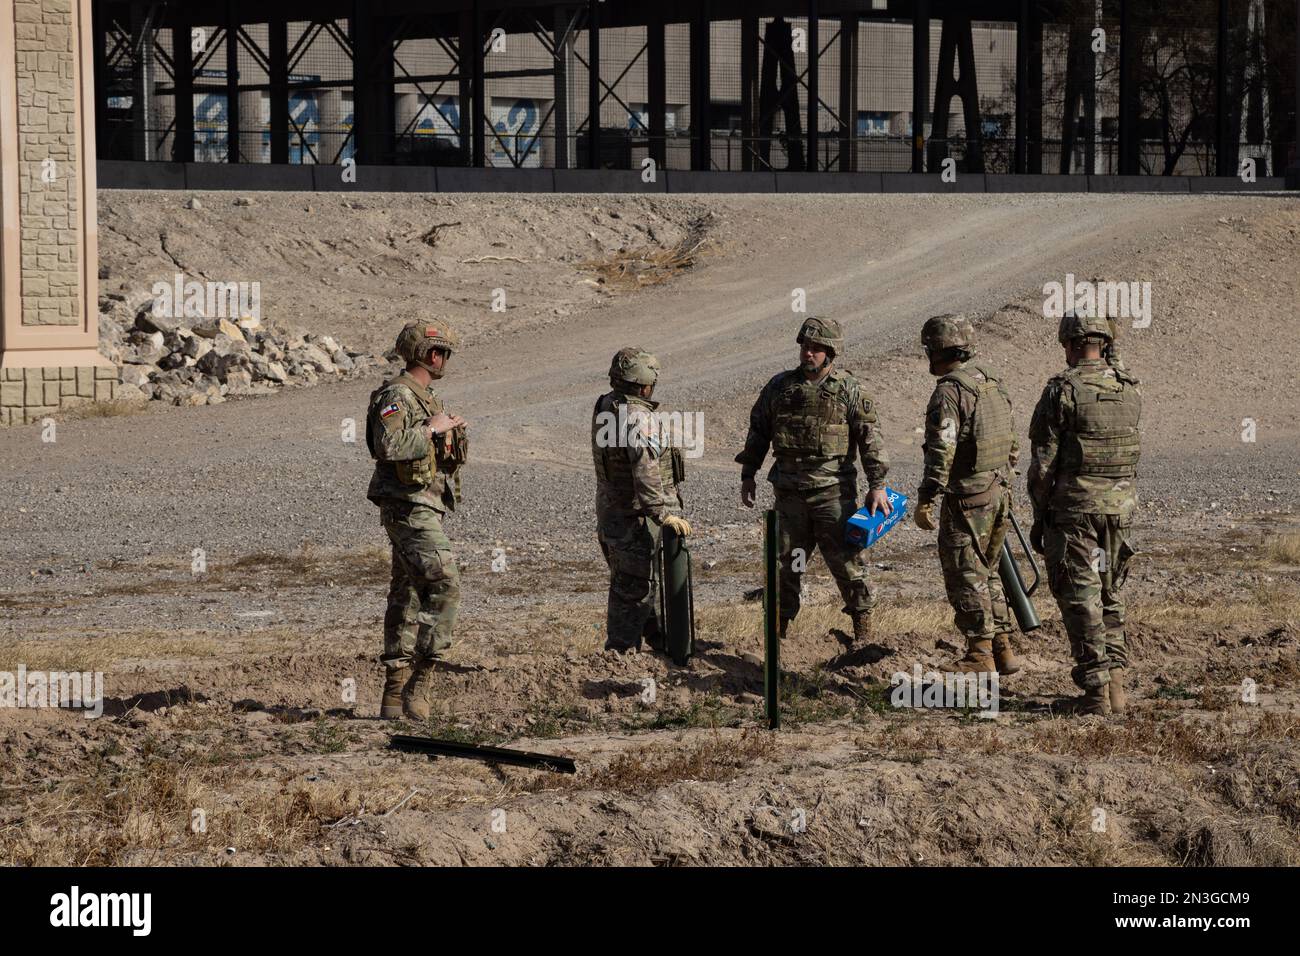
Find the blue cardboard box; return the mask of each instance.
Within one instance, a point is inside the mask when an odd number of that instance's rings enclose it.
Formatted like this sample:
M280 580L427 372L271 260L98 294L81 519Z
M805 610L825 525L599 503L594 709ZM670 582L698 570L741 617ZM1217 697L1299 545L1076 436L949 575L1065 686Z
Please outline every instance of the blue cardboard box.
M906 516L908 498L901 493L886 487L886 496L893 511L887 517L881 509L873 517L864 506L849 518L846 527L846 540L848 544L861 548L868 548Z

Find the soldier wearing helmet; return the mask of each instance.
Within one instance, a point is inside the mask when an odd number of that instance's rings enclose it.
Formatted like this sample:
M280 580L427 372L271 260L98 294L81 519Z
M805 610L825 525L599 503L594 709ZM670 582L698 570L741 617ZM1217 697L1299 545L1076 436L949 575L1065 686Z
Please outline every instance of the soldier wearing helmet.
M800 577L814 551L819 547L844 600L843 610L852 618L855 643L870 641L873 602L863 551L846 544L845 525L859 507L854 457L858 458L868 483L866 507L890 513L883 482L889 466L872 399L848 370L838 369L833 363L844 342L838 321L809 316L800 328L796 341L800 346L798 367L775 376L763 388L751 412L745 448L734 459L741 465L741 500L746 507L753 507L756 497L756 476L770 448L775 461L767 477L773 485L779 518L781 635L800 610Z
M1141 396L1137 382L1122 365L1110 365L1104 357L1115 336L1110 321L1102 317L1087 317L1066 313L1057 331L1070 368L1050 379L1035 409L1030 429L1033 457L1027 479L1035 517L1031 538L1035 549L1045 555L1051 589L1060 607L1073 658L1072 680L1085 692L1069 706L1077 714L1121 713L1127 705L1123 674L1128 665L1124 604L1120 596L1134 549L1133 522L1137 506L1136 479L1140 447Z
M681 450L661 426L652 396L661 369L655 356L640 348L621 348L612 359L609 375L612 390L598 398L592 416L592 451L597 483L596 498L598 540L610 571L605 650L622 654L641 648L643 637L653 648L663 650L655 614L655 585L651 564L663 527L669 527L685 537L693 530L680 513L683 506L677 485L685 478Z
M1011 475L1018 453L1009 396L1000 372L976 357L973 326L965 316L946 314L927 319L920 334L931 372L938 379L926 411L923 477L916 498L915 524L927 532L938 528L939 555L947 596L954 610L954 622L966 642L966 655L953 666L955 671L1013 673L1019 670L1011 645L1012 624L998 569L1011 511ZM942 506L936 526L933 508L942 495Z
M459 501L459 472L467 451L466 422L460 416L447 413L431 382L442 377L447 363L459 342L454 332L441 320L408 323L398 334L395 351L406 363L404 371L372 393L368 408L366 438L376 467L366 496L380 508L380 518L392 545L392 574L384 623L384 661L386 678L381 704L381 718L427 719L430 711L429 695L435 658L450 646L459 600L459 574L450 542L442 527L443 516Z

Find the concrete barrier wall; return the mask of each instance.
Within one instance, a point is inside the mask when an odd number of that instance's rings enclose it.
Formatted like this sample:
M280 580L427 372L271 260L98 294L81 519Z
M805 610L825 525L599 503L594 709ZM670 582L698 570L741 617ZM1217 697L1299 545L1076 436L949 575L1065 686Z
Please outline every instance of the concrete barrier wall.
M97 166L99 188L115 189L265 190L385 192L741 193L1142 193L1275 192L1288 188L1284 177L1264 177L1250 185L1234 177L1190 177L980 174L958 173L954 183L943 182L939 175L889 172L720 172L660 170L654 182L644 182L637 170L523 169L486 169L455 167L355 166L355 182L346 182L342 166L144 162L100 160Z

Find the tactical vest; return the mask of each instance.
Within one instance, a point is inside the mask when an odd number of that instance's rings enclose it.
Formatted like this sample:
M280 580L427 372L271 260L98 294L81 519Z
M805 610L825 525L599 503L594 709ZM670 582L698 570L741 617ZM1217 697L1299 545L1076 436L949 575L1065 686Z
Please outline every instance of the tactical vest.
M633 469L627 453L627 437L624 431L631 401L639 401L614 390L598 399L593 410L591 433L593 460L597 480L613 484L630 495L634 493ZM663 448L657 460L663 491L669 498L673 496L675 485L684 480L684 461L679 447ZM653 406L645 405L648 410Z
M1134 478L1140 453L1139 423L1141 411L1141 397L1134 379L1123 370L1088 366L1071 368L1060 376L1073 395L1075 411L1074 422L1062 437L1060 473L1111 478Z
M427 454L419 460L391 462L397 478L402 484L420 487L439 485L431 490L440 495L448 479L455 477L454 494L456 500L460 499L459 467L467 460L467 433L462 425L447 432L432 436ZM432 418L445 410L442 401L409 375L403 373L395 379L384 384L371 395L370 404L372 408L381 393L395 384L405 385L427 418ZM367 415L367 444L373 459L379 459L372 430L373 415Z
M972 475L999 470L1008 466L1013 440L1013 433L1010 402L1000 386L1000 381L987 367L968 362L941 377L940 382L951 381L976 399L971 420L962 424L962 430L957 436L957 447L952 466L950 484Z
M849 404L845 388L831 386L840 380L832 372L820 382L811 383L798 371L789 376L776 393L773 406L772 446L775 457L790 459L814 458L825 459L844 457L850 454Z

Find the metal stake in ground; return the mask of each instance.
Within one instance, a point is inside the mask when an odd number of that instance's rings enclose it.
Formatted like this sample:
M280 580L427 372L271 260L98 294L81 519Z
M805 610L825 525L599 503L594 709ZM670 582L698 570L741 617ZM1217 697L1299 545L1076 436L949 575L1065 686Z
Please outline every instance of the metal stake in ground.
M765 645L765 700L769 729L778 729L780 725L779 694L780 665L779 660L780 641L779 628L779 616L780 606L778 580L779 571L778 554L778 514L773 508L765 512L765 539L764 633Z
M475 759L487 762L535 768L560 773L576 773L576 767L572 758L453 741L403 735L392 735L389 745L395 749L412 750L442 756Z

